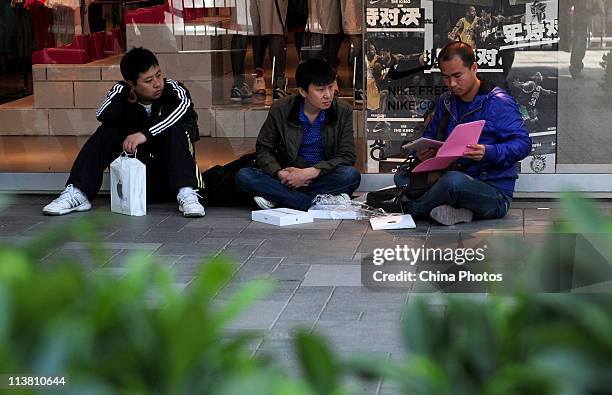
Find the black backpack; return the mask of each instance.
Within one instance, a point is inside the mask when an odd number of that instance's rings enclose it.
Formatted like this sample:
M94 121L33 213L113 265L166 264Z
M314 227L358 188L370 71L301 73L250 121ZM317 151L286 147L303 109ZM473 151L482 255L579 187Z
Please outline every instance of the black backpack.
M248 207L253 205L253 200L251 195L238 189L235 183L234 178L240 169L248 167L256 167L256 153L249 153L223 166L217 165L202 173L202 177L205 185L203 199L206 206L233 207Z
M410 176L410 187L390 187L377 191L368 193L366 197L366 204L372 207L381 208L387 212L392 213L404 213L403 207L406 201L416 199L423 195L448 170L457 169L456 162L444 170L437 170L424 172L412 173L412 171L417 165L421 163L415 155L410 154L398 169L401 174ZM437 141L445 141L444 133L448 125L449 119L449 113L445 111L438 127L437 136Z

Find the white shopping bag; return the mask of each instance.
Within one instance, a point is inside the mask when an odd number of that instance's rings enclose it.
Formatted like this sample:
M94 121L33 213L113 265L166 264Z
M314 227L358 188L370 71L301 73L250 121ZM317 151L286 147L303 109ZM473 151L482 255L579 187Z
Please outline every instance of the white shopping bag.
M136 153L132 158L124 151L118 158L111 163L110 168L111 212L135 216L141 216L146 215L146 166L136 158Z

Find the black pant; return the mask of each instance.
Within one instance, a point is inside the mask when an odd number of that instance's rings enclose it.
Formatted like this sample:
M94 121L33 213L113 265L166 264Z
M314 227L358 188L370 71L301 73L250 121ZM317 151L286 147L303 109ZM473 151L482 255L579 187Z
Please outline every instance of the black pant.
M236 34L232 35L231 47L231 51L230 58L231 58L232 70L234 81L234 86L241 88L245 81L245 65L247 50L248 36Z
M195 189L203 186L195 158L195 150L187 132L182 125L174 125L158 136L138 147L137 158L147 166L147 201L167 201L174 198L179 188L184 187L191 187ZM93 200L98 193L102 183L104 170L123 152L122 144L128 134L125 129L101 125L87 141L79 153L72 167L69 179L66 184L72 184L83 192L89 200Z
M285 83L286 46L286 37L283 35L255 35L252 40L254 63L254 67L263 69L266 52L266 48L268 50L271 64L274 57L276 58L275 69L273 79L273 88L279 88L284 89Z
M333 69L337 70L340 61L338 58L338 54L344 38L343 32L336 34L324 34L323 47L323 58Z
M352 52L348 55L350 56L349 65L355 68L350 72L354 79L354 89L363 89L363 61L364 61L362 44L363 36L354 34L353 35L349 35L349 39L352 46ZM352 74L353 70L355 71L354 75ZM356 66L353 64L356 63Z

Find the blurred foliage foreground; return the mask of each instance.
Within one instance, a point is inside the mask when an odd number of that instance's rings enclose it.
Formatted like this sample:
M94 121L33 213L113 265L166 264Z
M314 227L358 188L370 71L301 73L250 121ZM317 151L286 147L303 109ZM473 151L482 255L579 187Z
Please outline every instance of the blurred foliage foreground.
M295 331L294 353L301 372L285 372L271 359L252 355L249 345L256 335L224 331L232 320L274 285L266 281L252 281L234 293L229 303L215 303L215 296L231 279L235 267L219 258L203 264L201 271L184 291L177 290L171 269L156 264L151 256L132 255L121 278L95 274L72 261L46 266L39 260L63 242L76 239L90 243L92 257L104 257L104 252L97 240L92 219L73 221L20 247L0 247L0 377L0 393L18 394L43 393L80 394L221 394L252 395L348 394L345 378L353 376L390 382L398 392L408 394L559 394L612 394L612 298L607 293L587 294L523 292L510 297L491 296L479 301L459 296L445 298L445 310L429 306L426 299L410 303L402 326L407 352L403 360L390 361L366 355L341 360L321 338L308 331ZM557 231L592 235L595 248L610 259L611 222L590 203L570 193L563 199L568 218ZM41 389L7 387L7 377L1 374L65 376L66 386ZM546 247L538 255L544 262Z

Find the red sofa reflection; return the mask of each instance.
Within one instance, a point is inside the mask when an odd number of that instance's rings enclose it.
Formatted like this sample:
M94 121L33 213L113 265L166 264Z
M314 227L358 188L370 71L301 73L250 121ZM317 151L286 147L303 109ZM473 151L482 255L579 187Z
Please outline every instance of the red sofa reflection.
M125 49L125 45L123 41L123 36L120 28L116 28L108 32L97 32L92 34L82 35L75 35L71 44L57 48L47 48L40 50L34 52L32 56L32 64L82 64L107 57L114 54L124 53Z

